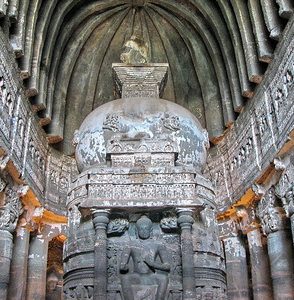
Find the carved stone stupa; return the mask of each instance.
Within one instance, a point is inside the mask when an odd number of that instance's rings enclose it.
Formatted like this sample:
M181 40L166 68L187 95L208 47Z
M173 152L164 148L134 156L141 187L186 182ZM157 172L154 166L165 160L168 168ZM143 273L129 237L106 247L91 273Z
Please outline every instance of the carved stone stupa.
M211 184L201 173L206 161L206 151L209 144L206 132L195 117L181 106L160 98L166 80L168 65L145 63L144 55L146 49L131 46L137 42L133 39L123 56L125 63L113 64L113 68L116 91L121 97L94 110L84 121L75 136L76 158L80 174L72 184L68 196L69 226L68 239L64 252L65 273L64 280L65 299L157 300L202 299L226 299L226 291L224 259L214 214L214 194Z

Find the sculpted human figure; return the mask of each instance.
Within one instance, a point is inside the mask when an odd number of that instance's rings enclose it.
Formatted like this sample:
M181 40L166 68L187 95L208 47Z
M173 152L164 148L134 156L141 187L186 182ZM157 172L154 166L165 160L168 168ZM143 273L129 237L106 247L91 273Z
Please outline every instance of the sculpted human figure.
M165 247L161 244L151 239L150 238L152 227L152 222L147 216L142 216L136 223L137 230L139 239L130 243L130 246L125 249L122 253L120 267L122 288L125 300L131 300L148 299L161 300L165 299L168 282L168 273L170 270L170 265L167 260L168 258L168 254ZM157 286L156 294L154 298L150 289L144 289L145 286ZM142 290L136 293L134 292L133 285L142 286ZM133 263L131 266L131 259Z

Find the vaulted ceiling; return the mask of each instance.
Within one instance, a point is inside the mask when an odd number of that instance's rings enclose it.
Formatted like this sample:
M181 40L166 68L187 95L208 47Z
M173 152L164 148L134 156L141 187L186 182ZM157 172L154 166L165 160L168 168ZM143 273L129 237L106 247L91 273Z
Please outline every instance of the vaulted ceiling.
M17 59L28 95L39 115L41 124L45 129L51 143L58 143L57 147L68 154L72 153L72 141L73 134L87 114L100 105L114 99L111 63L119 62L124 43L133 35L142 37L148 45L150 62L168 62L170 66L167 86L163 97L182 105L195 114L202 124L208 130L211 141L216 142L234 121L262 79L267 66L271 62L277 41L281 38L284 27L293 10L293 0L164 0L61 0L9 0L6 6L0 0L0 14L6 14L4 25Z

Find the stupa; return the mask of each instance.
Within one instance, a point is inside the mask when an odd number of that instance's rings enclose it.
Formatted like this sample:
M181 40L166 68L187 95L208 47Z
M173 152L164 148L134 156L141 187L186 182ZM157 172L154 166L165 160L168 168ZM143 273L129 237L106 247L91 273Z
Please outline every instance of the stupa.
M196 117L184 108L170 101L160 98L166 81L168 64L162 63L148 63L144 46L137 38L131 38L122 57L123 63L112 64L116 92L121 98L100 106L88 115L75 135L76 158L80 174L72 183L68 196L69 227L68 238L64 252L64 262L65 266L64 287L66 299L101 299L122 300L155 299L159 300L202 299L211 295L211 299L226 299L226 289L224 259L214 213L215 206L212 185L201 173L206 162L207 148L209 144L207 133L201 126Z

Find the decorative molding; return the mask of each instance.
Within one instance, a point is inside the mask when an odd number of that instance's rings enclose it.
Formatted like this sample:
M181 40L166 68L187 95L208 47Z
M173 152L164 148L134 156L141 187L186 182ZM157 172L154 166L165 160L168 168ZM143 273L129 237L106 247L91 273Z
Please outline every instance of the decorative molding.
M273 186L261 199L258 204L257 208L256 213L260 220L263 232L265 235L287 228L286 215L285 211L280 205L279 200L275 193Z

